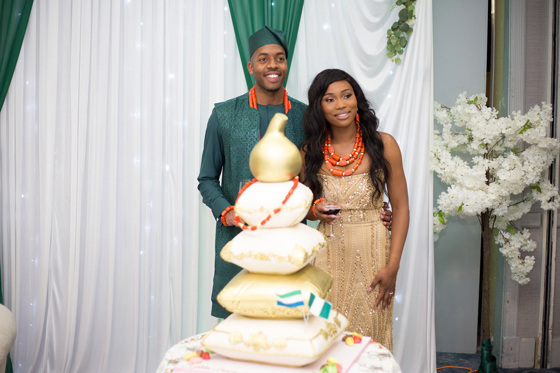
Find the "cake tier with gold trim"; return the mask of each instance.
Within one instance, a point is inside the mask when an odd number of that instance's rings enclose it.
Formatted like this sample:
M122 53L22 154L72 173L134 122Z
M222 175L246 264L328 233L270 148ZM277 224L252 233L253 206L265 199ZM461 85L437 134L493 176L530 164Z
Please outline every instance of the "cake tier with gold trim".
M313 196L311 190L302 183L298 183L295 189L289 196L290 192L294 185L294 181L290 181L271 183L256 182L248 187L238 198L235 205L235 213L240 216L243 220L251 225L257 226L271 214L271 217L264 227L268 228L289 227L301 222L305 217L312 202ZM276 213L274 211L282 205L281 211ZM288 194L289 198L285 200Z
M232 359L295 367L305 365L315 361L324 354L347 327L348 321L344 316L332 310L328 319L310 316L307 323L302 319L293 320L285 319L261 319L257 321L234 313L216 326L203 340L201 345L219 354Z
M247 230L242 232L226 244L219 254L225 261L233 263L254 273L284 274L291 274L301 269L313 259L317 253L326 247L325 237L319 231L304 224L300 223L294 226L285 228L261 229L253 231Z
M276 275L251 273L244 269L232 279L217 296L219 303L230 312L254 318L303 318L304 314L309 313L307 304L312 293L321 298L326 298L331 288L333 279L331 275L319 268L312 265L308 265L299 271L289 275ZM277 304L277 295L288 293L295 289L301 290L304 306L292 307L281 306Z

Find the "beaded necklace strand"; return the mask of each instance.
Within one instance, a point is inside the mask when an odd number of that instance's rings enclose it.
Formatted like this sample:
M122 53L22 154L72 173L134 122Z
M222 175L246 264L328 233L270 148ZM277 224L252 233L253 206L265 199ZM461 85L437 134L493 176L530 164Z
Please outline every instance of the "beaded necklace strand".
M255 86L254 86L250 89L249 94L249 103L250 107L256 110L258 110L256 95L255 90ZM285 88L284 89L284 94L283 99L284 111L287 116L288 111L292 108L291 102L289 101L287 92ZM259 142L261 138L260 128L259 131Z
M363 140L363 133L358 120L357 121L356 137L352 152L344 156L340 156L334 152L334 148L332 144L331 132L327 130L327 137L323 145L324 160L326 164L326 168L330 171L332 175L340 177L349 176L355 172L360 165L363 159L365 150ZM333 167L336 166L345 166L353 163L355 160L356 164L352 168L344 170Z
M300 178L296 176L293 180L293 184L292 186L279 207L275 208L272 213L269 213L267 217L261 221L258 225L250 226L252 225L242 223L239 217L235 214L235 221L238 227L244 230L249 230L254 231L263 226L272 218L272 216L280 212L286 203L292 195L297 187ZM256 178L245 184L239 192L236 202L247 188L258 181Z
M255 90L254 86L250 89L249 94L249 103L250 107L257 110L257 102ZM284 95L283 99L284 109L285 114L287 114L290 109L292 108L291 103L288 98L288 95L286 90L284 87Z
M254 86L250 89L249 94L249 103L250 107L256 110L258 110L256 95L255 90L255 86ZM284 111L287 116L288 111L292 108L291 102L289 101L287 92L285 88L284 89L284 95L283 99ZM261 138L260 130L259 128L259 142Z

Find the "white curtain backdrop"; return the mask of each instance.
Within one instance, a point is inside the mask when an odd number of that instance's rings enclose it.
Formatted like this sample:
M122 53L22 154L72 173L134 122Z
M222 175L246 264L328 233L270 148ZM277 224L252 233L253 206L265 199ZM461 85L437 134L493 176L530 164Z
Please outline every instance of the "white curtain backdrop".
M214 222L196 189L204 131L213 103L241 94L246 88L226 0L125 0L121 1L53 0L35 1L20 59L0 116L1 252L4 299L17 318L18 334L12 357L16 372L153 372L167 348L185 337L208 330L216 321L208 315L213 263ZM411 226L399 274L395 313L395 354L404 372L435 372L435 348L433 326L433 266L431 236L431 176L428 170L428 149L431 136L432 67L431 0L418 0L415 30L402 66L393 65L384 54L386 31L397 17L392 0L306 0L288 86L289 93L305 102L308 85L316 73L329 66L346 69L360 82L381 119L383 131L393 134L401 148L410 192Z
M307 88L316 74L326 68L340 68L350 73L359 82L380 118L381 131L388 132L395 137L403 155L403 162L407 179L411 217L409 231L399 271L395 300L394 323L394 354L404 372L436 372L435 353L432 222L432 177L430 172L428 151L432 136L432 11L431 0L418 0L416 8L417 18L411 40L401 65L396 65L388 60L385 53L387 31L398 18L397 13L401 8L393 8L395 2L383 0L343 0L315 1L305 0L304 15L300 28L287 88L289 93L307 102Z

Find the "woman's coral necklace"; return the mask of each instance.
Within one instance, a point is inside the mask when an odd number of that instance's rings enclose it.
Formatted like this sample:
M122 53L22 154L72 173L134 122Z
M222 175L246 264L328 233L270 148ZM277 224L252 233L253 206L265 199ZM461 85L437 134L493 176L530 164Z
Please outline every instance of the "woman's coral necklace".
M363 134L359 122L357 123L356 138L352 153L342 156L337 155L334 151L334 147L332 146L331 133L327 130L327 137L323 145L324 160L327 168L331 173L332 175L340 177L348 176L352 175L361 164L364 154ZM353 163L355 161L357 162L352 168L344 170L333 167L336 166L345 166Z

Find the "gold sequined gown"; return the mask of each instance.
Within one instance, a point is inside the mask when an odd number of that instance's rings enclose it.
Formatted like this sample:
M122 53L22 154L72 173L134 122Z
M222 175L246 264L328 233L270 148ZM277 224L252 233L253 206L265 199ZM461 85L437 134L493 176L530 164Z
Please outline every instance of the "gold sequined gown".
M333 276L333 285L327 299L333 304L333 308L345 315L349 321L347 330L369 336L392 351L392 325L393 301L389 309L382 312L380 306L374 311L375 300L378 294L378 286L369 294L367 290L377 272L387 264L389 256L389 245L390 235L380 218L383 202L381 197L373 203L372 198L374 189L369 174L365 173L342 178L330 175L318 175L322 182L324 195L327 200L334 201L342 206L340 217L334 224L334 233L338 240L328 241L326 249L319 253L315 260L315 265L325 270ZM321 222L317 228L327 237L330 233L330 225Z

